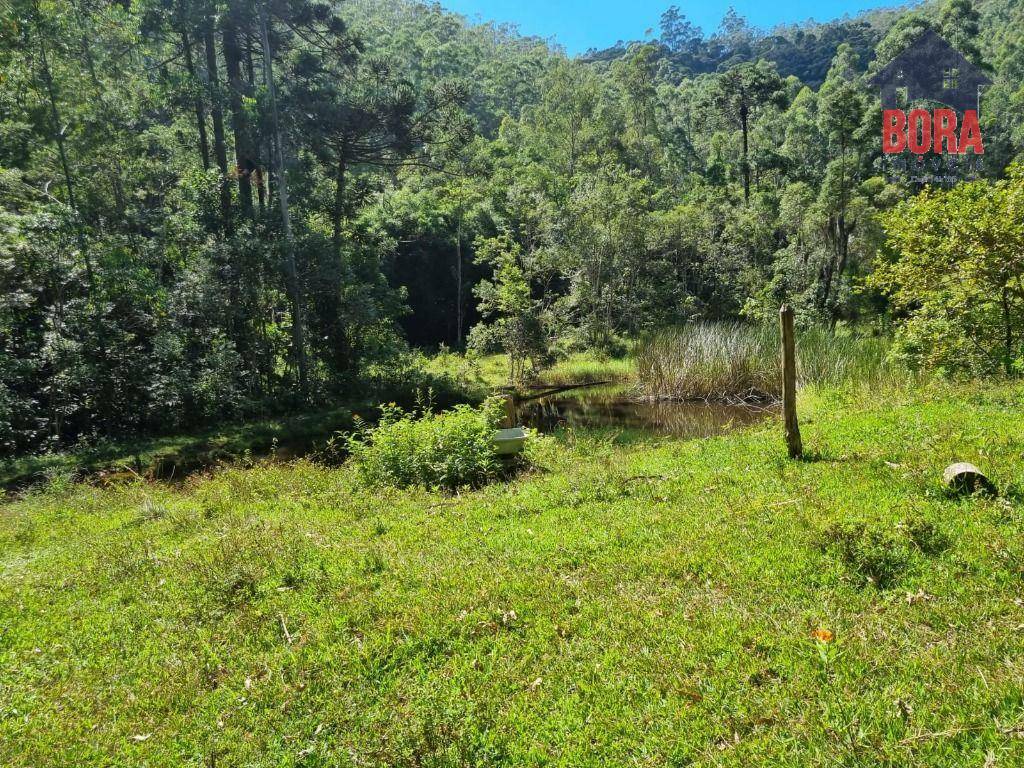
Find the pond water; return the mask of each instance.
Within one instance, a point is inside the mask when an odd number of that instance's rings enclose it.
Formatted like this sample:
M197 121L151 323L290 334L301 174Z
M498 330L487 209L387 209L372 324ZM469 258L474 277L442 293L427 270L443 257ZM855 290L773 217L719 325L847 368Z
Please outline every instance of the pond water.
M684 438L694 438L718 435L735 428L758 423L777 414L777 406L731 405L705 402L643 401L630 398L626 391L601 389L589 391L585 390L526 402L519 405L519 420L527 426L546 432L567 427L578 428L616 428Z

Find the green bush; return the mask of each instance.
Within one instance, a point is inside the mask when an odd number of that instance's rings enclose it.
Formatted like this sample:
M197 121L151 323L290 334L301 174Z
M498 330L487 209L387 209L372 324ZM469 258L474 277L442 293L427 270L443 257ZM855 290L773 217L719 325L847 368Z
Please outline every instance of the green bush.
M1024 205L1024 165L1011 167L1008 179L960 184L948 190L926 190L902 202L881 218L889 242L868 283L888 294L901 322L897 337L897 352L913 365L952 376L1003 375L1018 376L1024 373L1024 292L1020 291L1024 274L1024 227L1019 226Z
M357 468L361 478L368 485L404 488L415 485L449 490L464 486L477 487L498 477L502 466L493 443L493 437L502 413L500 400L490 399L477 409L463 404L441 414L406 412L393 403L383 407L381 420L374 429L362 428L347 439L351 460Z
M844 523L830 527L823 535L822 547L837 554L853 578L861 584L871 584L881 589L885 589L895 584L911 565L911 553L907 539L892 532L869 527L863 523Z

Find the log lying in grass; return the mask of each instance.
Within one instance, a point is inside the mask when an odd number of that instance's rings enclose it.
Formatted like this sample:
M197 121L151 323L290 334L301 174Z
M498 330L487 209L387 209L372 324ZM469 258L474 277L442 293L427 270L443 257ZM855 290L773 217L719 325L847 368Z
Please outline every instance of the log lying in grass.
M979 491L993 495L996 491L994 484L974 465L966 462L959 462L948 466L943 473L943 482L947 488L956 493L973 493Z

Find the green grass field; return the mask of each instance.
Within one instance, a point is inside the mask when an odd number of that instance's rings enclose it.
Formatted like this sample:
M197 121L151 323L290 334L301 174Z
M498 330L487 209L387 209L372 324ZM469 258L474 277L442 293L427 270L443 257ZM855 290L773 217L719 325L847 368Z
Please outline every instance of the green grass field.
M1024 385L914 390L883 406L826 394L804 395L806 462L788 462L773 424L700 442L583 432L542 440L534 449L537 468L511 482L457 495L362 490L351 470L319 467L305 461L216 471L176 486L135 481L118 487L60 486L0 506L0 766L244 766L639 765L646 766L1021 765L1024 761L1024 546L1020 480L1024 467ZM975 461L1000 485L1001 498L950 498L940 488L940 471L954 459Z
M629 356L611 357L598 355L592 352L576 352L558 360L538 374L536 383L557 385L590 381L625 381L636 376L636 365ZM425 370L435 375L446 375L470 389L474 387L492 388L509 385L509 358L504 354L476 355L463 355L455 353L442 353L425 360Z

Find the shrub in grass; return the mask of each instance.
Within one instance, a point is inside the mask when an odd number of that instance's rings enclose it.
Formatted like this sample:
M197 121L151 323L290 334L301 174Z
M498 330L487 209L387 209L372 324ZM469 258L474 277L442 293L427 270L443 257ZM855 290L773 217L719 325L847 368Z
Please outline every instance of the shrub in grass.
M381 420L375 428L359 430L347 440L351 458L362 480L368 485L399 487L420 486L450 490L465 486L477 487L497 478L502 466L493 442L494 432L501 419L502 410L500 401L492 398L477 408L461 405L440 414L407 412L392 404L384 407Z
M386 360L368 364L360 374L360 384L367 397L383 401L393 401L411 408L418 404L424 396L428 396L431 403L438 407L448 407L468 400L479 403L485 395L479 384L443 366L432 365L422 353L409 351L389 356Z
M950 547L951 543L949 536L933 523L927 520L911 521L906 526L907 534L911 542L922 554L930 556L940 554Z
M906 537L870 527L863 523L844 523L830 527L823 535L823 547L837 554L853 577L861 584L871 584L883 590L896 583L910 565L912 554Z

